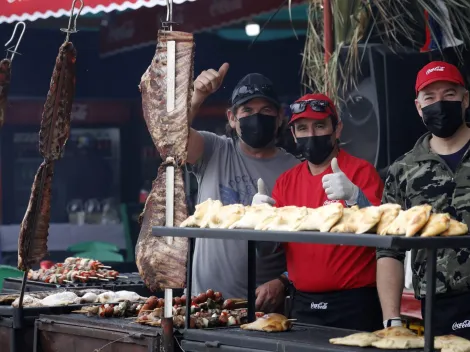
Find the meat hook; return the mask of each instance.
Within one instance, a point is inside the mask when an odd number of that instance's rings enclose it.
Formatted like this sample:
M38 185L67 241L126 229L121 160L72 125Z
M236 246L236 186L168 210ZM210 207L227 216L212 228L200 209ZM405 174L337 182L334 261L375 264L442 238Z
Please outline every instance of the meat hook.
M5 45L6 46L10 44L13 40L15 36L17 29L19 25L22 25L23 27L22 31L16 44L16 46L12 46L8 48L7 49L7 56L6 58L10 60L10 63L12 61L16 53L17 54L21 55L17 50L21 41L26 28L26 26L24 22L19 22L15 25L13 33L10 39ZM8 57L8 53L11 53L11 58Z
M173 30L173 24L175 24L173 21L173 0L166 0L167 13L166 20L163 24L163 27L171 31Z
M78 10L78 12L74 19L74 11L77 0L73 0L72 5L70 12L69 22L68 27L67 29L61 27L61 31L67 33L66 37L65 42L69 41L70 34L78 32L77 27L77 19L79 16L84 6L84 4L83 0L79 0L81 5ZM72 19L73 21L73 28L72 25Z

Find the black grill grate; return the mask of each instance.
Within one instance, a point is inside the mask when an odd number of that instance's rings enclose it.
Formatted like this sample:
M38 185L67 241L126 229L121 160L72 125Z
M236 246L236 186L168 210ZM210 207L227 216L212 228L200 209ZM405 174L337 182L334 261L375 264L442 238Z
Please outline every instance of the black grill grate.
M92 288L103 289L111 291L125 290L135 292L143 297L147 297L153 295L159 297L163 297L164 293L160 292L152 293L145 285L138 273L122 273L123 276L127 276L127 278L119 278L113 281L93 281L85 283L66 283L62 285L45 283L38 281L27 280L26 291L27 292L50 290L55 290L59 288L77 289ZM5 278L2 293L13 293L21 290L22 279L18 278ZM173 296L180 296L184 293L182 289L177 289L173 291Z

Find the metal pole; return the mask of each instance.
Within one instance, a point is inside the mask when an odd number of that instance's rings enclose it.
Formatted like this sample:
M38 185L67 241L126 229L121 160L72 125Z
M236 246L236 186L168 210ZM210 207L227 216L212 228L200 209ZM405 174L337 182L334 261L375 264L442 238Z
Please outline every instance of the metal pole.
M328 64L329 60L334 49L333 46L333 24L331 7L330 0L323 0L323 9L324 31L324 44L325 52L324 56L325 64Z
M191 304L192 300L191 301L192 281L192 268L193 256L195 240L194 238L188 238L187 270L186 289L186 300L185 323L185 329L190 329Z
M173 325L173 318L163 318L161 319L162 331L162 341L163 351L166 352L174 352L174 346Z
M256 321L255 315L256 309L255 305L256 301L256 241L248 241L248 322L250 323Z
M426 250L426 285L425 308L425 345L424 352L434 352L434 312L433 308L435 301L436 279L436 272L437 250L428 248Z

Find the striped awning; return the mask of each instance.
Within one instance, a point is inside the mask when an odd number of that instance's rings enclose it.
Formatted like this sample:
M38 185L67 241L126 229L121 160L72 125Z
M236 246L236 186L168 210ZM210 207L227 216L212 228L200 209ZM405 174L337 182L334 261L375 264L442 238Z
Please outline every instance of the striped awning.
M0 23L10 23L18 21L34 21L38 19L44 19L52 17L58 18L59 17L69 15L72 3L72 0L0 0ZM84 0L84 7L81 14L96 14L101 12L122 11L130 9L136 9L144 7L166 6L166 0ZM189 1L196 1L194 0L173 0L173 4L180 4ZM76 1L76 7L79 7L80 2Z

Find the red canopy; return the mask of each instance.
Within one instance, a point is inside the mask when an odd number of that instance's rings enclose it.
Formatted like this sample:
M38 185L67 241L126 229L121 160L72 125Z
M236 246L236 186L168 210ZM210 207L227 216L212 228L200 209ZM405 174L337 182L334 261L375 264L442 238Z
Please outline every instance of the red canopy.
M0 0L1 5L0 18L0 23L6 22L9 23L26 20L31 21L53 17L59 17L69 15L72 2L71 0ZM85 5L81 14L116 11L121 11L129 9L136 9L142 7L153 7L157 5L166 5L166 0L83 0ZM180 4L186 1L195 1L193 0L173 0L173 4ZM80 2L78 0L75 7L79 7Z

